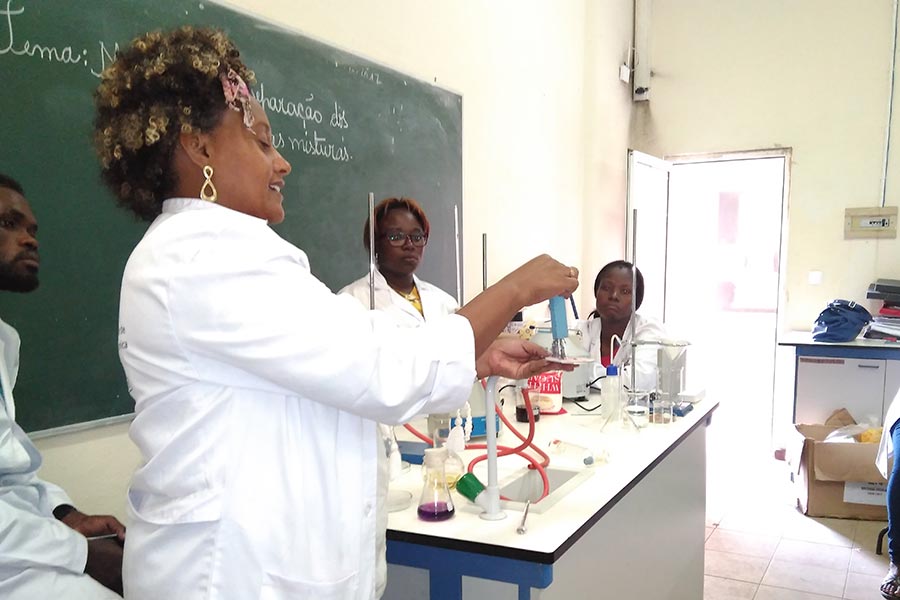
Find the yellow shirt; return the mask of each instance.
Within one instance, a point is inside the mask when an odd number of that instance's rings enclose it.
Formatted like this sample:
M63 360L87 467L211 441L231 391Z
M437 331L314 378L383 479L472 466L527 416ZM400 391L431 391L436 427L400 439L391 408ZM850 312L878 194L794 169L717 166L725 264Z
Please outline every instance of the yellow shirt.
M417 311L424 317L423 307L421 302L421 298L418 289L416 285L414 285L410 293L406 294L398 291L406 300L410 302Z

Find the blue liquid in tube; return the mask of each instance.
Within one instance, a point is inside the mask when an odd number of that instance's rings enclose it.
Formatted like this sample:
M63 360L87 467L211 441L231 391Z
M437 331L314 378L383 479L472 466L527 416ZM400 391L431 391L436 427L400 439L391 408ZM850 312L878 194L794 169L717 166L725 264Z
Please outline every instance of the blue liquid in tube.
M551 297L549 301L550 305L551 327L552 339L558 340L567 338L568 334L565 299L561 296Z

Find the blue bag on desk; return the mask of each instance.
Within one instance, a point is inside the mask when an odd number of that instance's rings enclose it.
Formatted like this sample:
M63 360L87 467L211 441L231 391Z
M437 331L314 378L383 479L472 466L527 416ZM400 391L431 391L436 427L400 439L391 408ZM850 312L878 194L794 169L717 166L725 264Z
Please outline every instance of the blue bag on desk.
M814 341L821 342L846 342L855 339L867 324L872 321L872 316L866 309L855 302L841 299L835 299L818 315L812 332Z

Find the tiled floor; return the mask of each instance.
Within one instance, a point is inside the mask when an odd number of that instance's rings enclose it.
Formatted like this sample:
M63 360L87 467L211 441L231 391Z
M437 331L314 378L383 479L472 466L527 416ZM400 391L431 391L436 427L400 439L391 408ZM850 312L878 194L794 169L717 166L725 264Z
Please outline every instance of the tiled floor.
M877 556L874 551L878 532L887 524L880 522L805 517L795 507L786 464L773 459L765 444L739 443L732 437L726 442L722 436L725 431L734 432L735 428L717 427L714 419L709 442L707 521L705 563L705 600L812 600L840 598L858 600L881 600L879 585L888 568L887 555ZM719 425L727 425L728 414L721 416Z

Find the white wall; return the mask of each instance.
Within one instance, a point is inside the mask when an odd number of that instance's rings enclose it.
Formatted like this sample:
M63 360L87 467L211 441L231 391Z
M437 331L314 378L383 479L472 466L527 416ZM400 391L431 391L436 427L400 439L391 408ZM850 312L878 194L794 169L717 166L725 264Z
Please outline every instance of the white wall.
M481 232L489 235L489 283L535 254L546 251L568 263L583 265L588 288L599 266L621 255L624 206L624 158L631 107L624 85L616 83L616 70L630 39L630 0L604 2L519 0L457 1L383 0L375 3L350 0L242 0L239 5L261 16L425 80L434 81L463 95L464 163L465 290L470 299L481 287ZM140 460L122 425L38 441L45 458L44 477L64 485L83 510L123 515L126 482ZM593 295L587 290L581 304L591 307Z
M633 142L637 148L658 156L782 147L793 148L788 224L785 323L788 328L809 329L816 316L829 300L838 297L864 300L867 285L877 277L900 277L900 246L897 241L843 240L843 208L879 205L889 84L892 6L890 0L753 0L719 0L712 11L709 0L652 0L651 99L637 110ZM887 205L896 205L900 184L900 158L896 158L900 143L895 136ZM825 273L821 286L809 286L806 275L813 269Z
M632 37L633 21L632 0L605 0L601 2L589 0L587 4L587 28L585 71L585 129L583 253L580 304L585 317L594 306L593 281L600 268L611 261L625 258L626 166L626 153L631 135L633 104L631 100L631 85L618 80L618 67L627 59Z
M110 426L95 428L72 434L60 435L40 439L35 442L44 460L40 476L61 486L71 497L75 505L84 512L95 514L113 514L123 520L125 516L125 495L130 477L140 463L140 454L127 436L128 423Z
M489 284L537 253L548 252L570 263L580 262L581 232L571 233L568 217L581 218L583 125L584 2L561 3L500 1L426 2L407 0L371 3L353 1L243 0L239 3L259 15L427 81L433 81L463 95L464 248L466 297L470 298L481 290L481 234L487 232ZM544 201L554 199L552 209Z

